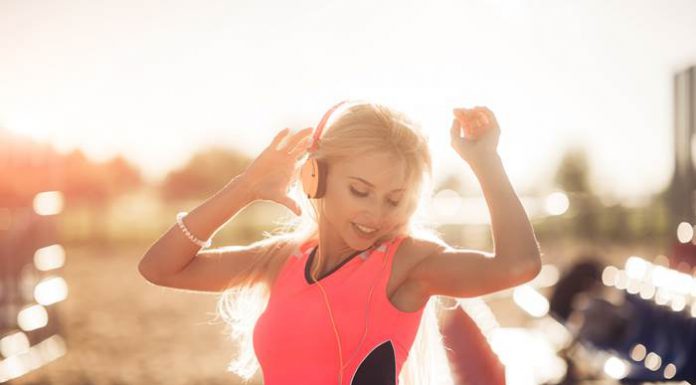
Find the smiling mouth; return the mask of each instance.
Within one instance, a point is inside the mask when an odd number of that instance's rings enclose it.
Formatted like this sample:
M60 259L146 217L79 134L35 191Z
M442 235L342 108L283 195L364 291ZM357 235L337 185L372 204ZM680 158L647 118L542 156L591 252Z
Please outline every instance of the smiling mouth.
M364 226L356 224L357 223L352 222L353 227L359 234L364 236L367 237L372 235L376 233L378 229Z

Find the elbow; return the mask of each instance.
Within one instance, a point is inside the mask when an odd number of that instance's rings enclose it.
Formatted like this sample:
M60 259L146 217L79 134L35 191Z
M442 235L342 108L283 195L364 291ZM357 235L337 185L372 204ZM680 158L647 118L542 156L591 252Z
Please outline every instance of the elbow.
M155 273L150 269L147 266L146 260L147 256L145 256L139 263L137 267L138 271L139 274L147 281L154 284L157 284L158 280Z
M150 275L148 271L145 269L144 265L141 260L141 262L138 265L138 272L142 278L143 278L148 281L151 281Z
M540 272L542 267L541 259L537 256L532 263L532 265L530 268L530 275L529 280L531 280L535 278Z
M540 252L537 252L526 258L525 266L523 270L522 279L526 282L533 280L540 272L542 267L541 256Z
M509 260L515 262L508 262L506 268L509 273L510 279L513 283L513 286L518 286L526 283L532 280L540 273L542 265L539 253L532 253L531 255L527 254L524 256L517 256L513 259Z
M528 281L534 279L540 272L542 267L541 254L542 256L541 249L539 243L535 239L534 243L535 245L528 251L523 254L522 263L524 275Z
M523 285L531 281L540 273L542 265L539 253L522 256L518 255L513 258L504 258L497 254L495 258L499 258L505 262L500 265L500 271L505 272L503 277L501 277L501 287L496 289L497 290L512 288Z

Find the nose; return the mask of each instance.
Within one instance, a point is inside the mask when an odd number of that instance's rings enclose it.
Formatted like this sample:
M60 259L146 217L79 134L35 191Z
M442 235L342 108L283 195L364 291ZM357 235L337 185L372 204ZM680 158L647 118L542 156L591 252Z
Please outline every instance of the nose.
M366 205L366 213L365 218L368 224L377 228L381 227L381 223L383 218L383 213L384 207L380 204L379 199L371 198Z

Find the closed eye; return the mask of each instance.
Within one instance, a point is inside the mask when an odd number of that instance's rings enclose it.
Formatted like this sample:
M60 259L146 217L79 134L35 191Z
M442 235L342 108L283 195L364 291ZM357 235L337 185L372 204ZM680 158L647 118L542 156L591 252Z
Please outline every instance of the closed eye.
M365 197L369 194L367 193L360 192L351 187L350 186L351 193L358 197ZM388 201L391 205L395 207L399 205L399 202L395 201L389 200Z

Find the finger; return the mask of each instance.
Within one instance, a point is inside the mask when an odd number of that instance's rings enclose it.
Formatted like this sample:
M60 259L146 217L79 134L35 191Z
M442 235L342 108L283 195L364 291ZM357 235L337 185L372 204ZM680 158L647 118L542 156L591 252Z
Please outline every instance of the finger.
M283 196L283 197L279 199L279 203L283 204L285 206L295 213L297 216L301 216L301 209L298 203L293 199L288 196Z
M485 113L488 118L490 123L497 127L498 125L497 119L492 111L486 107L482 107L482 109Z
M486 111L481 107L480 106L477 110L477 117L478 125L481 126L487 126L490 124L490 120Z
M458 120L461 127L461 133L460 138L473 138L475 133L475 116L472 109L459 108L454 110Z
M289 152L293 150L298 143L309 135L311 135L313 130L312 127L307 127L293 134L287 138L287 143L285 147L284 146L285 150Z
M489 116L488 111L486 111L485 107L476 107L475 111L475 119L477 123L478 124L482 126L486 125L490 125L491 121L490 114Z
M289 131L289 127L288 129L287 127L277 133L271 143L271 147L276 148Z
M465 108L454 108L453 111L454 115L462 121L467 120L469 116L469 110Z
M302 154L307 151L313 142L313 138L312 136L308 136L301 140L289 154L290 156L294 157L298 157Z
M480 107L476 106L470 110L469 116L470 118L471 124L476 127L476 126L480 126L484 124L483 117L483 113Z
M311 145L314 141L314 137L311 130L304 135L298 136L294 142L294 146L292 147L288 146L288 149L290 149L290 153L295 153L298 151L303 151Z
M453 110L461 124L462 128L464 132L464 136L468 136L469 137L473 135L473 132L477 125L479 124L477 120L477 114L475 109L457 108Z
M461 125L458 119L457 118L453 118L451 127L450 129L450 133L452 137L452 139L460 139L462 136L461 129Z

